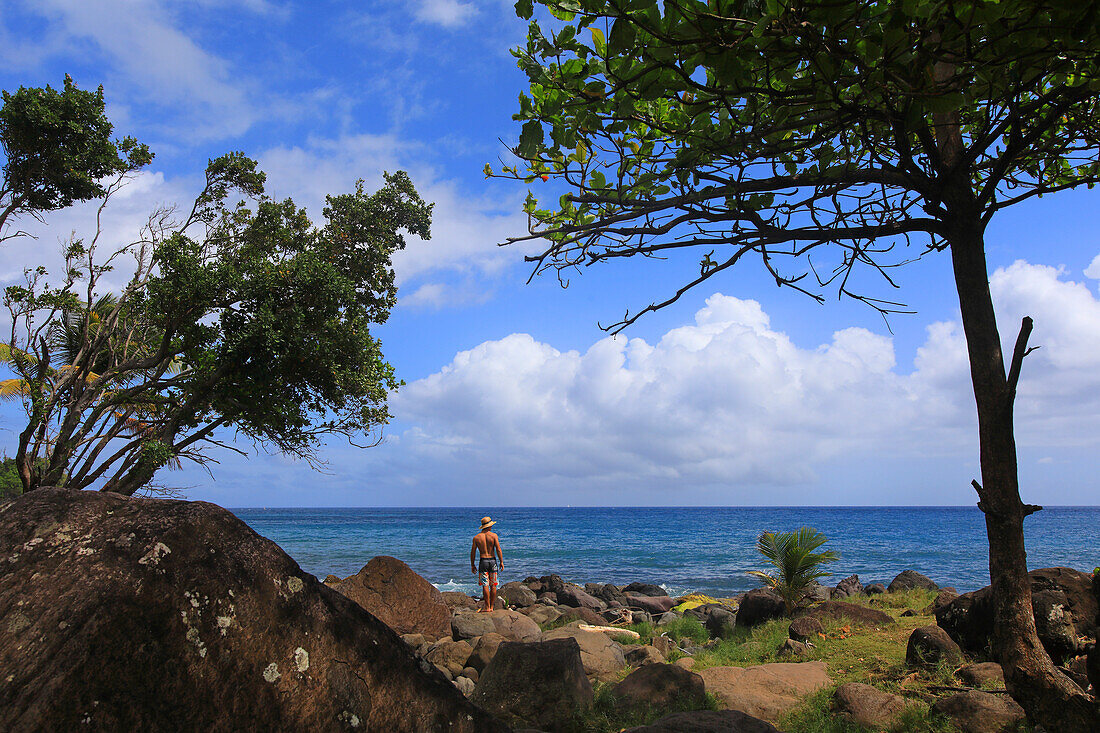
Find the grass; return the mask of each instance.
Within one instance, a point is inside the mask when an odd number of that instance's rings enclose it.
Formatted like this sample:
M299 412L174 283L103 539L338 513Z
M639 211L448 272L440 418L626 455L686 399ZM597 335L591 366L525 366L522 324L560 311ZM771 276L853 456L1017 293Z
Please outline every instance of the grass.
M646 725L668 714L692 710L718 710L718 699L707 693L704 706L700 707L689 700L674 701L669 705L664 705L658 708L651 706L632 707L628 708L622 706L612 692L614 683L596 683L594 690L594 702L591 708L577 713L571 722L564 730L568 733L616 733L630 727Z

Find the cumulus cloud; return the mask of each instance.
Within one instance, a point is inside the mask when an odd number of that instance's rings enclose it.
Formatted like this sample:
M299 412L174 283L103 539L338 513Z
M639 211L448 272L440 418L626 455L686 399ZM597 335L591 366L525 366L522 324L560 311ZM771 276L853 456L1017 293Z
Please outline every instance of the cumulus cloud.
M891 339L860 328L842 329L817 348L801 348L773 326L759 303L715 293L689 324L670 330L653 345L641 339L605 338L584 351L560 351L525 334L515 334L463 351L438 372L408 385L392 401L395 415L414 426L394 438L387 461L401 463L429 482L445 476L474 476L494 485L573 482L596 492L623 486L789 485L813 480L822 462L840 458L851 461L972 456L976 448L976 426L964 340L959 323L933 323L911 369L899 369ZM1100 303L1082 284L1066 281L1058 269L1018 262L993 274L991 285L1006 332L1026 312L1036 319L1035 343L1043 347L1028 357L1019 389L1017 420L1020 447L1096 444L1100 435L1100 350ZM1010 347L1016 334L1004 334Z
M1084 271L1084 275L1091 279L1100 279L1100 255L1097 255L1091 262L1089 266Z
M477 9L474 4L461 2L457 0L422 0L418 5L415 12L417 18L422 21L432 23L451 28L463 25L477 13Z

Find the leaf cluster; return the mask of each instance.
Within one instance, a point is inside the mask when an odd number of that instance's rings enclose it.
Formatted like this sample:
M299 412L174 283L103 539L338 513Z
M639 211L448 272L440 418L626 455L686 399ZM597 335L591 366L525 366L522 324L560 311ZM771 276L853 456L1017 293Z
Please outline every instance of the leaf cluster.
M757 551L775 568L775 572L748 571L748 574L760 579L783 598L789 616L804 599L812 583L818 578L831 575L821 567L840 558L831 550L816 552L827 540L825 535L810 527L803 527L793 532L763 532L757 540Z

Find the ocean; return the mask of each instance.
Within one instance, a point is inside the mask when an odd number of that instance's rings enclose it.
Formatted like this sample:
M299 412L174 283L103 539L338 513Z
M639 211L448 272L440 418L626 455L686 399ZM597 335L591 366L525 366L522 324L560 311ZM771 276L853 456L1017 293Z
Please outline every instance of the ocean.
M828 567L834 577L821 580L828 585L854 573L865 583L890 581L900 570L915 569L942 585L966 592L988 584L988 554L983 516L975 507L591 508L550 508L331 508L252 508L231 510L257 532L279 544L303 569L322 579L330 573L342 577L357 573L373 555L391 555L402 560L442 590L458 590L480 595L468 563L471 541L484 514L494 517L506 560L500 583L556 573L568 581L624 584L633 581L658 583L673 596L696 592L724 598L760 585L745 571L765 568L754 546L761 531L790 531L806 525L823 532L840 559ZM1100 507L1049 507L1025 520L1029 568L1064 566L1088 572L1100 564Z

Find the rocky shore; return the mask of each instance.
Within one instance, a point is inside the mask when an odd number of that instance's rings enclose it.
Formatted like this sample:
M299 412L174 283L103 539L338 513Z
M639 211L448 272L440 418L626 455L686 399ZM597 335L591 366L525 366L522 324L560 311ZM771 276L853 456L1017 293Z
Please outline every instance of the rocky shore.
M1023 712L1004 692L1000 668L988 653L992 619L988 588L960 594L908 569L888 583L864 584L855 576L814 588L810 605L787 618L781 599L762 588L736 598L670 597L656 584L575 584L552 574L504 584L499 593L507 608L478 614L478 601L462 593L442 593L398 558L372 557L355 576L317 581L274 544L219 507L199 502L133 499L107 494L45 489L0 506L0 694L0 731L69 730L499 731L729 731L920 730L1004 733L1023 724ZM1065 674L1085 689L1100 687L1100 656L1096 650L1100 579L1066 567L1031 572L1035 614L1042 643Z

